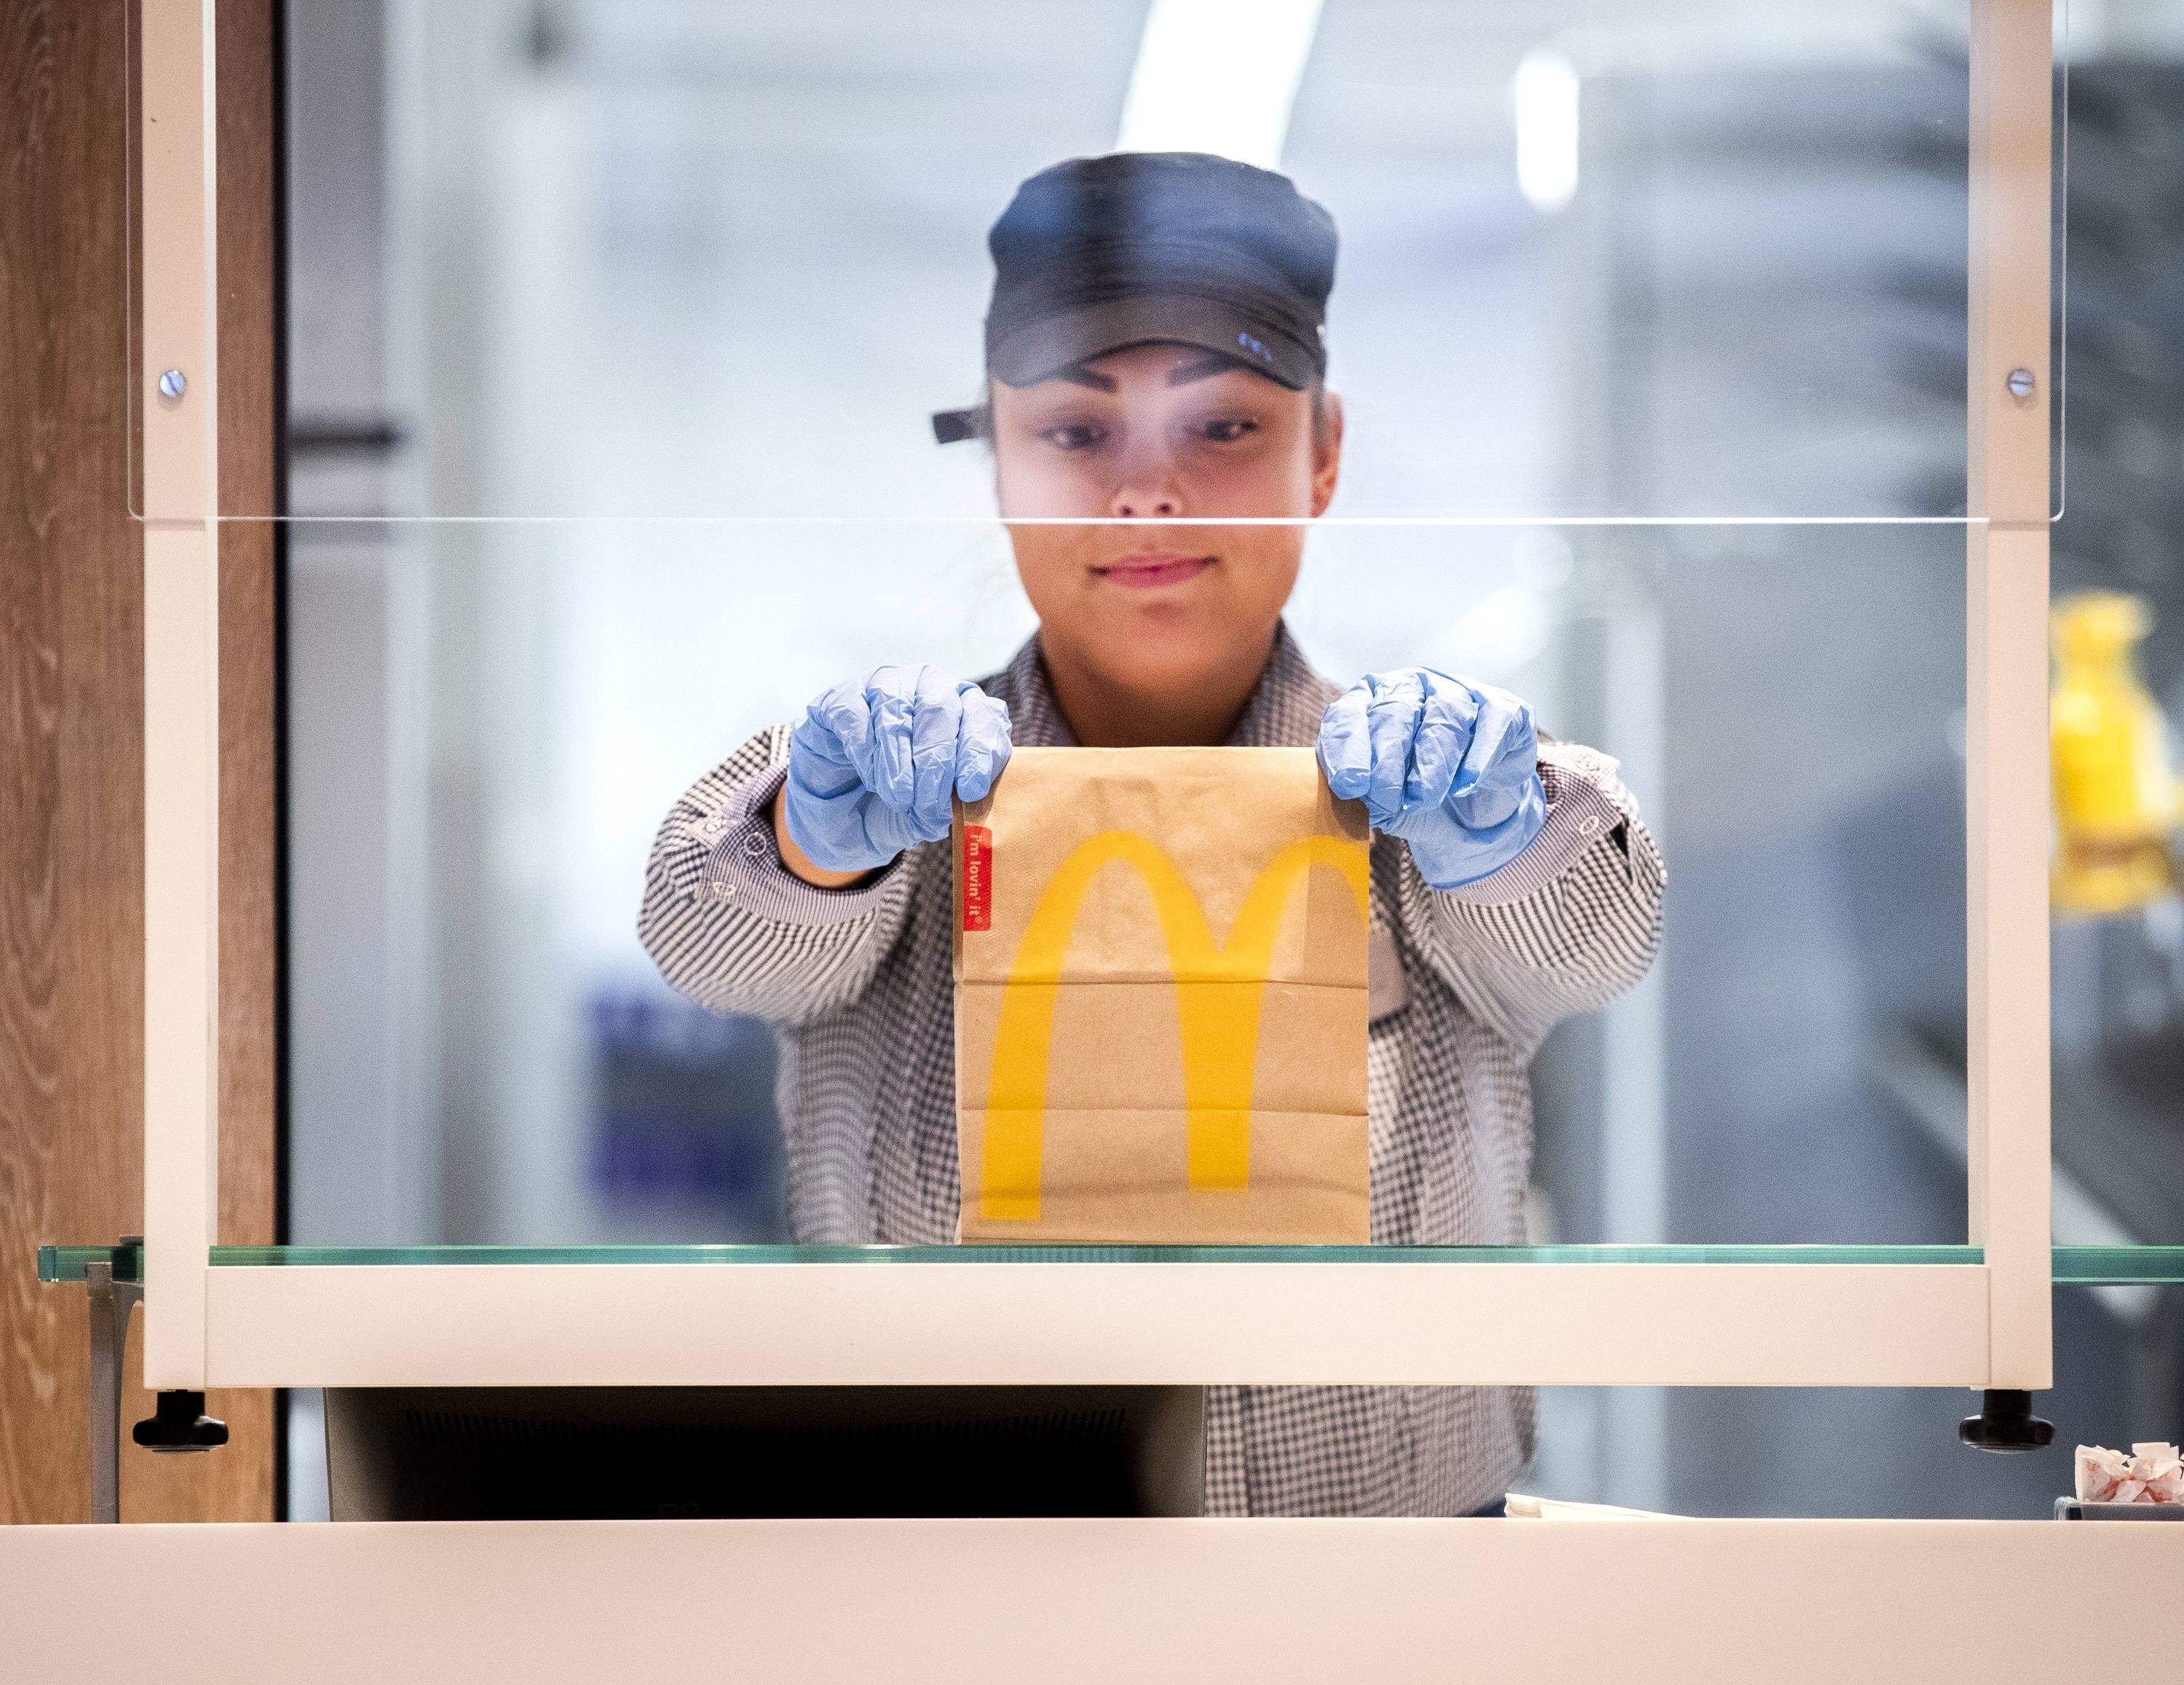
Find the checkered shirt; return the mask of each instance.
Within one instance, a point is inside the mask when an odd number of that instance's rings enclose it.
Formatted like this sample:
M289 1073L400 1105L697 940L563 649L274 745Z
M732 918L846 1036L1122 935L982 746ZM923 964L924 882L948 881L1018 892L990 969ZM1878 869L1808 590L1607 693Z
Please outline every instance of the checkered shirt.
M659 832L649 867L638 934L668 982L707 1009L760 1017L777 1029L792 1230L804 1242L943 1243L956 1236L959 1204L951 958L952 875L945 842L917 846L863 886L831 892L804 884L781 865L769 813L788 759L789 728L772 727L743 745L676 802ZM1532 1143L1528 1061L1557 1019L1602 1006L1643 974L1658 944L1664 868L1612 760L1580 745L1548 741L1539 755L1548 818L1529 848L1487 878L1446 892L1428 887L1400 840L1379 835L1371 846L1372 999L1368 1071L1372 1241L1386 1245L1520 1241ZM1531 1459L1534 1397L1524 1388L1219 1386L1206 1388L1206 1512L1217 1515L1462 1515L1495 1500ZM1311 745L1337 686L1314 673L1284 627L1230 742L1239 745ZM1073 739L1049 689L1035 637L981 687L1009 706L1016 745L1067 747Z

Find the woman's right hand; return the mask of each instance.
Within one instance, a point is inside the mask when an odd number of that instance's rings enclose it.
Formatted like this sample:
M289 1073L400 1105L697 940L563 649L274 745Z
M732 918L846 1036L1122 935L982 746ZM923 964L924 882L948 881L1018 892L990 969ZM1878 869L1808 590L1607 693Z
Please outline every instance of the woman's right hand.
M827 873L861 873L883 867L907 847L948 835L954 795L974 801L986 794L1011 752L1007 706L931 667L883 667L822 693L793 730L781 815L789 840L814 866Z

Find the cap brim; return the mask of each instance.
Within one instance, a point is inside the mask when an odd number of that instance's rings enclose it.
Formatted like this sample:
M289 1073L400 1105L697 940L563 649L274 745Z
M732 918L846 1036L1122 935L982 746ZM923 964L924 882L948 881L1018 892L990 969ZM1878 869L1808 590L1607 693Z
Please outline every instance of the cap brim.
M1187 345L1223 356L1292 390L1307 389L1322 371L1313 352L1260 318L1222 303L1183 295L1140 295L1073 308L1008 331L989 349L989 370L994 377L1013 388L1034 385L1106 354L1145 343L1168 343Z

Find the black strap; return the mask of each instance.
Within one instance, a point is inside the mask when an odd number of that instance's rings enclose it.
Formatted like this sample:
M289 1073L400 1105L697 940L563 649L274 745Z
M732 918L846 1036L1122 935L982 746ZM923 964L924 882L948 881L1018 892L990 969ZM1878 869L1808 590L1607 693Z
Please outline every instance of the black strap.
M979 412L975 408L935 412L930 419L935 441L943 445L972 440L983 436Z

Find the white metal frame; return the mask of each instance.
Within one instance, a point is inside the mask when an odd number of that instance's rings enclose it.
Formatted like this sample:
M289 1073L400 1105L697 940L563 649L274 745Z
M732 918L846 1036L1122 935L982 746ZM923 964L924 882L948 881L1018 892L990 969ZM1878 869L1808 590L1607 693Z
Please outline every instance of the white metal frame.
M1986 1260L1975 1265L1363 1264L769 1265L209 1267L216 1208L218 582L213 0L143 0L144 314L142 384L146 593L146 1383L162 1388L213 1385L1186 1381L2048 1386L2051 1381L2048 1119L2047 679L2051 22L2049 0L1973 0L1968 572L1968 757L1970 1230ZM158 393L164 369L188 377L180 402ZM2031 397L2009 394L2011 371L2033 373Z
M143 446L145 706L145 1227L148 1241L146 1297L161 1308L145 1320L144 1373L152 1386L203 1385L208 1251L216 1234L218 1071L219 489L214 0L146 0L142 8L142 365L138 373ZM179 399L161 393L161 376L171 369L187 382Z

